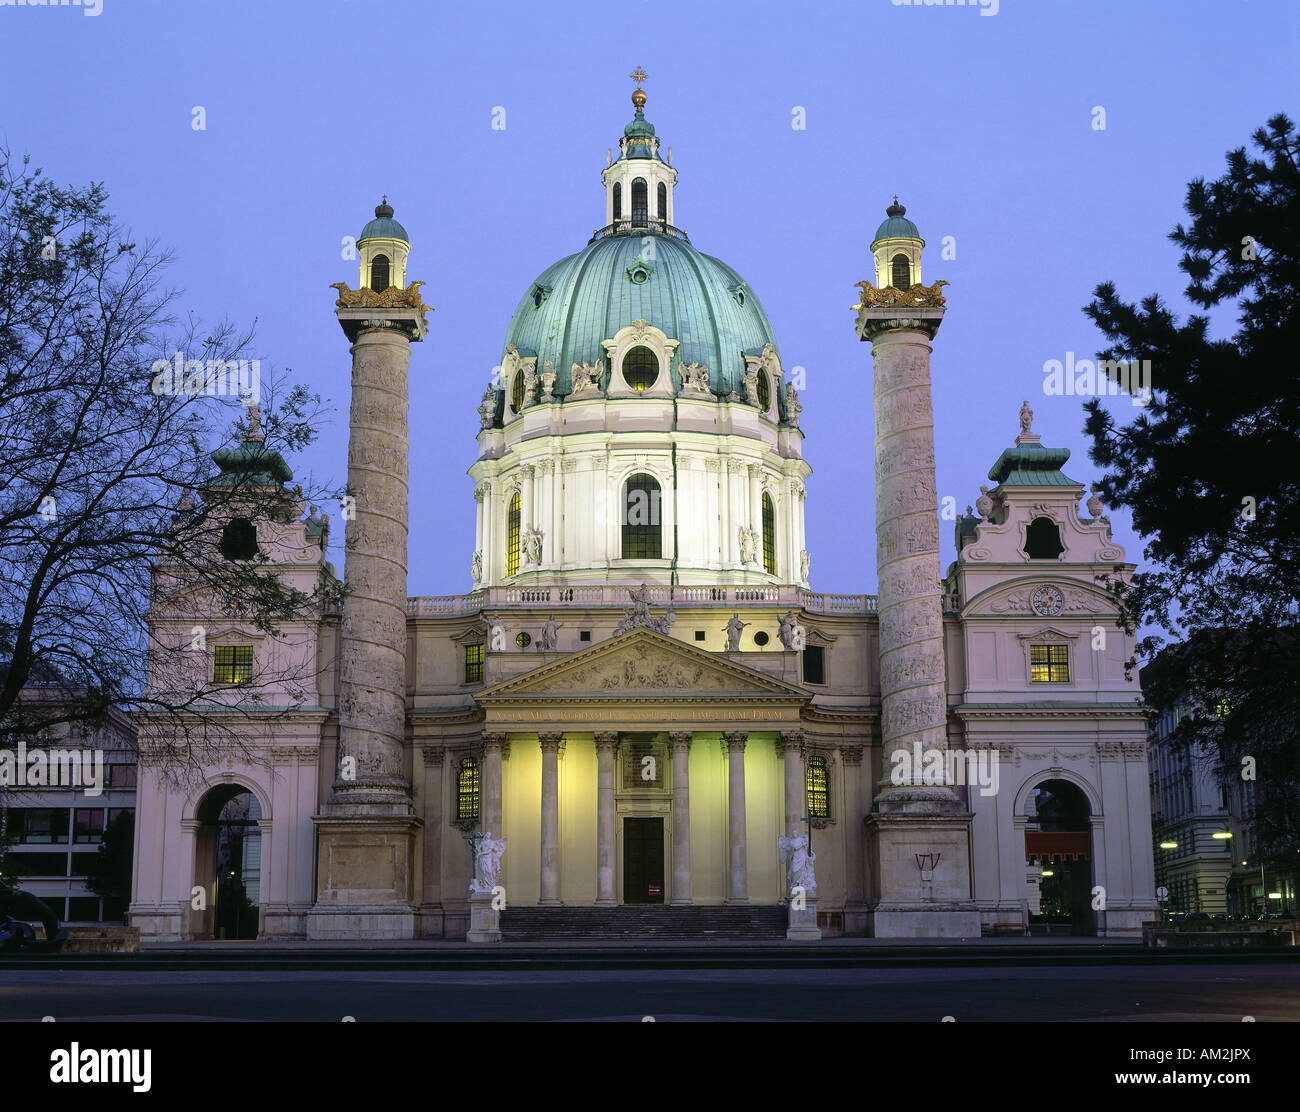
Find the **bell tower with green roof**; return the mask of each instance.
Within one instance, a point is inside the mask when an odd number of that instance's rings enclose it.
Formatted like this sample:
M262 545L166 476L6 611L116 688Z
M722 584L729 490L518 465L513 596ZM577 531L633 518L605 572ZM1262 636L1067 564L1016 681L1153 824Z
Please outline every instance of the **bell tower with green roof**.
M602 176L606 189L606 225L627 224L632 231L639 227L661 228L674 225L674 194L677 172L663 156L654 126L645 118L644 109L647 97L640 83L648 77L639 67L630 75L638 83L631 97L635 110L634 117L626 126L619 142L619 154L605 169Z

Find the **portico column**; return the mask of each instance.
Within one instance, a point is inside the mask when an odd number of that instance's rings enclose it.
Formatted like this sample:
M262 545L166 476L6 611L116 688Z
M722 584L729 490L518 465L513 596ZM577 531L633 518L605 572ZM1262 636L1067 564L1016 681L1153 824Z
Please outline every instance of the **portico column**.
M615 879L615 750L618 737L617 733L610 732L595 734L598 763L597 840L597 906L612 906L616 904Z
M505 733L485 733L483 737L484 757L483 782L483 804L482 819L484 832L499 838L502 833L502 765L503 749L506 738Z
M792 830L802 829L806 815L805 784L802 760L804 733L801 729L781 731L781 743L784 771L784 820L782 834L787 836Z
M688 731L670 732L669 737L673 750L673 767L672 888L672 905L691 905L690 817L689 812L689 753L692 734Z
M746 824L744 758L747 735L746 731L729 731L724 733L724 743L728 756L728 798L729 862L728 895L725 902L729 904L747 904Z
M562 735L558 733L538 734L542 753L541 798L541 865L539 906L559 905L559 867L558 756Z

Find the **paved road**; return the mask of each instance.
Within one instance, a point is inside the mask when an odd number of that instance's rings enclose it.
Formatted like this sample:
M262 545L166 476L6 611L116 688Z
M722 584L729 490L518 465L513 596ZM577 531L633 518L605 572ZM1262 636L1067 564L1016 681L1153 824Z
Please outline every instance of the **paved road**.
M935 1022L948 1015L960 1022L988 1020L1201 1021L1300 1020L1300 967L1223 963L1193 966L1164 964L1086 967L1025 967L702 970L455 971L419 970L383 972L241 970L237 971L0 971L0 1020L21 1021L52 1015L57 1020L342 1020L469 1020L631 1021L786 1020L906 1020Z

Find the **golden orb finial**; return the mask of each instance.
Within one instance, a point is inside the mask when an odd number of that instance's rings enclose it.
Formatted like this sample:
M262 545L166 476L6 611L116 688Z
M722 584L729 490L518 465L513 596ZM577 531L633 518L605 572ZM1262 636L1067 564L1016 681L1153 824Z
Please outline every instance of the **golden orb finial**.
M639 111L643 108L647 98L645 93L641 87L641 82L650 76L643 72L639 64L635 71L628 76L637 81L637 87L631 97L634 106Z

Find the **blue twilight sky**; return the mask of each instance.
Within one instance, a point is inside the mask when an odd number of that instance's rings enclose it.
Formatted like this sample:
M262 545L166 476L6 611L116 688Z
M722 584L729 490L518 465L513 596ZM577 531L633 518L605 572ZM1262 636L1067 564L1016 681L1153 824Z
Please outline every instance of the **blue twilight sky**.
M177 251L170 281L183 288L182 310L258 324L254 355L305 380L339 408L317 445L291 466L341 486L345 478L349 348L333 316L333 281L357 282L357 264L341 260L342 237L357 234L385 190L414 242L407 277L424 280L432 329L412 359L410 594L458 593L470 589L476 409L515 305L544 267L581 247L604 218L600 171L631 113L629 71L648 71L646 115L675 154L677 220L700 250L730 262L758 293L773 323L785 368L805 367L804 452L813 467L806 512L813 587L836 592L875 592L869 354L853 335L854 282L872 275L867 243L895 191L927 240L925 279L948 278L949 310L933 352L939 496L973 504L988 468L1016 434L1019 402L1028 397L1045 444L1072 449L1066 474L1085 483L1095 477L1082 434L1082 398L1043 396L1044 361L1094 355L1101 338L1081 311L1097 282L1111 278L1129 299L1158 291L1185 313L1177 254L1168 240L1190 178L1221 176L1224 154L1279 110L1295 118L1300 7L1288 0L1162 2L1001 0L991 17L976 7L905 6L888 0L801 4L764 2L470 3L340 0L102 0L102 12L0 5L0 139L61 182L104 181L119 220ZM1126 514L1115 515L1116 537L1141 559ZM951 523L941 523L944 566L953 558ZM193 107L206 109L206 130L192 129ZM495 107L506 108L506 129L492 129ZM1093 128L1095 106L1105 108L1105 131ZM795 107L805 110L806 129L792 128ZM939 258L950 235L956 258Z

